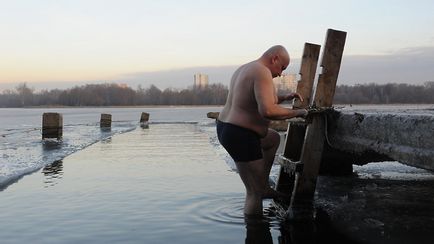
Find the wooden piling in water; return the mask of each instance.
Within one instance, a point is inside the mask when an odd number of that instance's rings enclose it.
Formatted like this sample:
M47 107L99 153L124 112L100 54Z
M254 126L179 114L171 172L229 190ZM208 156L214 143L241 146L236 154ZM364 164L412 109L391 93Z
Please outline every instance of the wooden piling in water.
M105 113L101 114L100 123L100 127L103 128L111 128L112 116L111 114L103 114Z
M325 139L325 129L324 113L312 114L312 122L307 126L304 144L301 154L300 161L303 165L303 169L298 178L293 193L290 205L292 209L300 207L305 208L312 204L316 186L316 182L319 170ZM330 107L332 106L333 99L344 48L346 36L346 32L328 29L321 64L323 71L319 76L314 100L314 104L319 108Z
M142 112L140 119L140 123L148 123L150 115L148 114L150 113Z
M140 119L140 127L144 129L148 129L149 127L149 122L148 124L149 120L150 114L145 112L142 112Z
M57 113L45 113L43 114L42 125L42 139L49 138L55 138L60 139L63 135L63 118L61 114Z
M297 85L297 92L304 98L302 103L299 99L295 100L293 104L294 108L307 108L311 104L314 81L318 62L319 54L321 46L316 44L309 43L305 43L303 54L301 62L300 72L299 72L301 79Z
M276 190L282 192L291 194L293 190L294 186L296 172L298 169L295 163L299 161L303 144L306 128L306 124L301 121L296 122L291 122L288 124L285 142L283 157L279 158L279 160L285 159L290 160L293 162L290 167L287 163L286 166L281 167L278 179L277 178ZM311 101L312 93L312 89L315 77L319 54L321 46L316 44L309 43L305 43L300 70L301 80L298 81L297 87L297 91L303 98L303 102L297 99L293 104L293 108L302 108L307 109Z
M219 112L208 112L207 114L207 118L209 118L216 119L217 121L219 114Z
M325 138L325 119L324 113L318 112L314 113L310 112L305 123L289 123L287 133L283 155L279 156L278 161L282 165L276 187L277 191L282 191L286 193L290 193L291 197L287 213L290 218L309 218L313 216L313 199L323 151ZM315 94L314 100L311 99L320 46L306 43L300 72L302 79L298 85L297 90L303 97L305 101L295 101L293 108L309 108L310 106L321 109L332 107L333 98L342 57L346 36L346 32L329 29L326 36L325 46L323 52L321 65L323 72L319 75L317 87Z

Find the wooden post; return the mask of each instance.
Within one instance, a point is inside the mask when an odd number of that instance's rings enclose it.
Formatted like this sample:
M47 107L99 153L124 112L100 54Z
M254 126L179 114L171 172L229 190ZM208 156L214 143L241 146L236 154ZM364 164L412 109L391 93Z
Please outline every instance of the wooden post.
M140 123L147 123L149 120L149 115L150 117L149 113L143 112L142 112L140 120Z
M145 129L149 128L149 123L148 125L149 117L150 117L149 113L142 112L140 120L140 124L141 128Z
M312 115L312 122L308 125L303 148L301 154L301 162L304 166L294 190L290 205L292 210L299 208L306 208L312 205L322 154L324 143L325 129L324 115L320 113ZM327 32L326 40L321 63L323 70L319 77L314 101L317 107L330 107L332 103L342 57L346 36L346 32L329 29Z
M322 63L321 61L322 72L319 76L318 81L315 97L316 106L321 107L331 107L333 102L334 95L342 58L346 37L346 32L328 29L325 46L322 56Z
M43 114L42 125L42 139L49 138L55 138L60 139L63 135L63 118L61 114L57 113L45 113Z
M300 70L301 79L297 85L297 92L303 97L304 101L302 102L298 99L294 101L293 108L307 108L310 104L312 93L312 89L315 77L319 54L321 45L305 43ZM306 126L304 123L296 122L289 122L285 142L284 152L283 156L293 161L299 161L304 138L305 134ZM282 166L277 180L276 189L278 191L291 194L293 190L295 178L295 172L287 172L283 166Z
M111 128L112 116L111 114L101 114L100 125L101 128Z
M283 157L290 160L294 162L299 161L300 156L305 134L306 126L304 123L290 122L288 125L288 127L286 135L284 152ZM295 177L295 166L294 170L288 171L284 165L281 165L280 171L279 175L277 179L276 190L287 194L291 195L294 187Z
M207 118L209 118L216 119L217 121L220 112L208 112L207 114Z
M297 92L302 96L304 101L302 102L298 99L294 101L293 108L307 108L311 104L312 90L316 73L317 65L321 46L316 44L306 43L305 44L301 64L300 70L299 75L300 73L301 79L297 85Z

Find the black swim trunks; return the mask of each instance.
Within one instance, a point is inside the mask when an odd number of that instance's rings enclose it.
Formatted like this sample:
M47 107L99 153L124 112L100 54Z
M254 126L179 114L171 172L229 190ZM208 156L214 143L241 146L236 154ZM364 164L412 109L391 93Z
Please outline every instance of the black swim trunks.
M262 158L261 139L259 135L255 132L249 129L244 128L230 123L227 123L217 120L217 132L218 138L221 144L236 162L244 162L256 160Z

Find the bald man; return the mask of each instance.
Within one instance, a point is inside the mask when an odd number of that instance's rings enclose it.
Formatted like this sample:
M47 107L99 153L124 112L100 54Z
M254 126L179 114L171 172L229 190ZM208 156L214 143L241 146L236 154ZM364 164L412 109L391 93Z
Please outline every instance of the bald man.
M270 48L258 59L243 65L236 70L232 76L226 103L217 120L217 132L219 141L234 160L240 176L246 188L246 196L244 210L244 215L262 215L262 199L278 197L284 195L277 192L269 186L269 176L280 141L280 135L269 127L270 120L281 120L308 115L306 109L289 109L278 105L283 101L297 98L303 100L298 93L291 93L284 96L277 96L274 84L272 79L281 75L289 64L290 60L289 54L283 46L278 45Z

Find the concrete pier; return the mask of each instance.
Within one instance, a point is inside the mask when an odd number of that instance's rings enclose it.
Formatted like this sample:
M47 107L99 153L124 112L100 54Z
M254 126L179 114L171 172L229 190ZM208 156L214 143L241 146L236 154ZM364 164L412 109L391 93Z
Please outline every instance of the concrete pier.
M326 153L325 158L330 157L337 161L348 162L349 159L352 164L364 164L370 162L391 160L396 161L412 166L430 170L434 170L434 115L428 114L424 114L374 113L344 112L334 112L327 115L327 127L329 145L329 149Z

